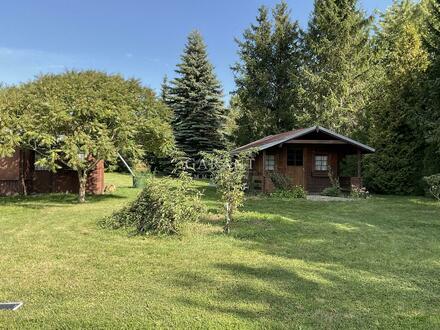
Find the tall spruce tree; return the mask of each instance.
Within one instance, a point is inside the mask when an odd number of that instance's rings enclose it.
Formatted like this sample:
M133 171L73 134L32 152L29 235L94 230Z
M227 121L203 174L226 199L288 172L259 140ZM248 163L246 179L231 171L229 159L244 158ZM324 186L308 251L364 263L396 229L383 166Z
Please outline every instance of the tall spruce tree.
M392 6L382 15L376 35L375 45L377 50L378 66L382 71L382 77L380 89L375 92L377 96L371 107L371 119L370 142L376 149L376 153L369 158L367 164L366 179L369 186L376 191L385 193L402 194L417 193L422 173L425 144L423 136L423 128L419 125L424 111L420 101L423 85L423 77L429 62L427 54L423 46L420 24L420 13L419 6L408 0L394 1Z
M424 40L430 57L430 61L425 88L426 111L423 122L425 126L426 137L428 145L425 156L425 173L427 175L440 172L440 0L427 0L422 2L422 7L426 10L424 36Z
M167 103L174 111L173 127L177 146L188 157L198 161L200 152L211 152L217 149L224 149L225 143L223 132L226 118L225 109L222 98L222 90L220 84L215 75L213 67L209 61L205 44L199 32L193 31L189 36L181 61L176 70L177 76L172 82L168 90L169 94Z
M296 126L294 112L296 108L298 73L301 63L300 30L297 22L291 20L287 3L283 1L276 5L272 12L272 20L270 19L268 9L263 6L258 9L257 22L243 32L242 40L236 40L239 50L240 61L232 67L235 77L237 88L235 92L239 99L240 109L241 114L238 120L238 143L245 143L264 136L292 129Z
M342 133L351 134L357 131L361 131L364 120L366 107L369 97L372 68L371 48L369 38L372 18L367 17L363 11L358 9L357 0L315 0L314 9L307 31L304 36L304 65L301 77L301 106L302 110L298 115L298 121L304 126L319 124Z

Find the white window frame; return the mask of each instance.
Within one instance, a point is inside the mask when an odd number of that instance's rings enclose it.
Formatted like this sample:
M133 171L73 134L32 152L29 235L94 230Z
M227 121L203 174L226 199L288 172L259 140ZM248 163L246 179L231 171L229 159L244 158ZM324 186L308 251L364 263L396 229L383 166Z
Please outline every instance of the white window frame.
M317 171L323 172L328 170L329 162L328 164L329 159L328 155L324 154L317 154L315 155L314 166L314 170Z
M265 158L265 170L268 171L275 171L275 165L276 167L275 159L275 155L273 155L267 154Z

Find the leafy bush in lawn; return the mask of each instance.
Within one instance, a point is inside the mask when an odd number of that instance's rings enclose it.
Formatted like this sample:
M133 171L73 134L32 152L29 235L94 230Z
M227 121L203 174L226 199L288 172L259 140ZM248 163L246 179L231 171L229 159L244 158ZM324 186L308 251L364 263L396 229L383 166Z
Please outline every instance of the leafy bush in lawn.
M428 190L431 195L436 199L439 201L440 201L440 174L437 174L426 177L424 177L424 180L428 186Z
M307 196L307 194L304 188L305 187L298 185L300 186L292 186L291 188L287 189L279 189L272 193L271 192L271 197L281 198L294 199L305 199Z
M145 187L139 195L138 198L129 205L103 221L104 226L116 229L121 228L133 228L139 234L144 234L148 233L157 234L178 234L183 222L197 221L204 212L204 207L200 199L200 193L192 185L192 179L185 173L181 173L178 179L147 177L145 183Z
M274 171L270 174L270 178L272 182L275 187L275 190L285 191L289 191L293 187L293 183L291 179L291 178L279 172Z
M333 197L337 197L341 196L341 192L339 187L335 186L332 186L332 187L325 188L321 193L321 195L326 196Z

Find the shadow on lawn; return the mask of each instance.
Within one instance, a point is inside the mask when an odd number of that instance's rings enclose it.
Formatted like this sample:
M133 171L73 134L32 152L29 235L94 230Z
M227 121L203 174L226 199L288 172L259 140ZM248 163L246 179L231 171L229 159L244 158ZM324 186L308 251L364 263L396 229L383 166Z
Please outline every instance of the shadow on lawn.
M299 277L292 271L276 266L250 266L238 263L221 263L213 265L214 272L222 274L223 281L218 281L214 278L203 275L186 272L179 274L177 284L196 293L209 287L208 299L193 299L185 295L178 300L182 303L195 308L233 315L252 320L259 318L266 318L270 323L286 321L286 317L293 317L296 311L303 309L298 298L299 291L307 290L307 294L312 295L320 288L317 284ZM257 281L261 285L255 285Z
M0 205L11 205L25 208L36 209L41 209L49 207L64 207L70 205L78 205L78 198L76 194L35 194L37 195L22 196L8 197L4 197L0 198ZM115 199L125 199L126 197L120 195L114 194L107 194L103 195L90 195L86 196L86 204L94 203L98 203L103 201Z
M382 199L347 203L320 203L305 201L292 201L257 197L249 200L233 225L231 235L239 247L296 262L300 261L312 265L320 265L312 277L319 277L337 285L342 292L346 290L343 285L352 285L356 291L357 286L364 286L367 281L370 289L380 296L379 288L395 294L397 299L407 300L408 295L407 291L423 292L423 299L416 301L406 301L409 306L416 304L425 299L433 299L431 279L437 277L438 268L428 260L435 260L438 247L435 243L440 231L436 208L422 203L415 205L405 198ZM209 221L213 225L222 226L224 221L217 219ZM322 265L332 265L333 269L322 267ZM420 261L426 261L422 267Z
M287 264L284 266L269 264L263 266L245 263L250 261L244 261L243 263L231 262L213 264L210 269L212 275L188 272L179 273L173 283L180 286L187 292L177 299L182 304L198 309L231 315L251 321L258 321L266 327L284 327L288 324L306 324L313 327L336 328L343 326L360 327L374 326L380 319L390 322L390 318L402 318L402 310L390 308L390 302L403 300L406 308L415 308L414 294L427 294L422 290L410 288L410 283L402 282L398 279L381 278L367 272L358 272L348 273L344 267L328 264L306 263ZM382 295L386 291L386 298Z

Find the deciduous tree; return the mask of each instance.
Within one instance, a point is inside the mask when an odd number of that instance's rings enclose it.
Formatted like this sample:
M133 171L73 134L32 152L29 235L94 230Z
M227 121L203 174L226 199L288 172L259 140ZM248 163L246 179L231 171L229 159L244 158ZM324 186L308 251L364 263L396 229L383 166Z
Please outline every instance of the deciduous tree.
M156 107L152 92L141 86L138 80L126 80L118 75L111 75L94 71L70 71L57 75L52 74L42 75L34 81L13 89L11 93L16 95L12 102L6 104L6 111L18 120L19 125L15 126L13 146L5 151L9 152L16 147L32 149L39 155L38 163L55 171L64 165L78 172L79 187L79 202L85 202L87 176L95 167L98 161L103 160L111 162L116 160L118 152L138 158L146 151L159 152L167 148L171 133L165 133L161 130L171 131L165 120L160 118L162 114L160 107ZM0 140L7 139L8 135L1 132Z

